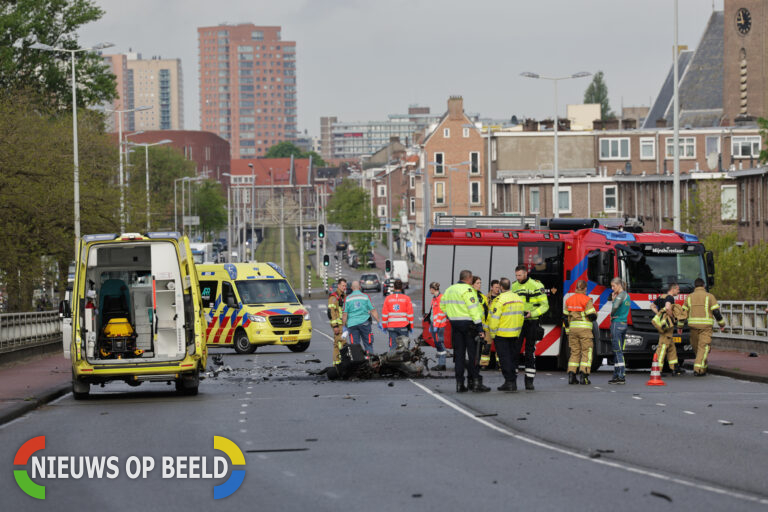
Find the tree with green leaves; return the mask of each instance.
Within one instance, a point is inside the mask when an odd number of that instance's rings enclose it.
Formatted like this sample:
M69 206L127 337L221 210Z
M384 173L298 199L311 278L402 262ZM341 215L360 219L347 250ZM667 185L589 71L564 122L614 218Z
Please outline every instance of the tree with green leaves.
M328 222L340 225L343 230L369 230L375 225L371 206L370 194L360 187L358 183L350 179L345 179L336 188L327 205ZM372 233L353 233L348 236L361 255L368 249L373 238Z
M584 94L584 104L600 104L601 108L601 120L613 119L615 116L610 107L608 95L608 89L604 79L604 75L602 71L598 71L594 76L592 81L587 88Z
M205 180L197 190L194 199L200 219L200 228L205 238L210 239L213 233L222 229L227 225L226 199L224 197L221 184L212 180Z
M757 122L762 141L761 149L759 157L759 162L765 165L768 160L768 119L762 118L758 118Z
M12 90L31 89L46 97L59 109L71 107L71 54L64 52L55 52L31 48L36 43L72 50L81 48L76 34L82 26L100 19L105 12L91 0L17 0L0 2L0 90ZM111 100L116 97L115 76L110 73L108 67L97 53L90 51L76 53L77 95L78 105L82 107Z
M313 166L322 167L326 166L326 163L319 154L313 151L304 151L289 141L283 141L267 149L265 156L265 158L290 158L292 155L294 158L307 159L312 157Z

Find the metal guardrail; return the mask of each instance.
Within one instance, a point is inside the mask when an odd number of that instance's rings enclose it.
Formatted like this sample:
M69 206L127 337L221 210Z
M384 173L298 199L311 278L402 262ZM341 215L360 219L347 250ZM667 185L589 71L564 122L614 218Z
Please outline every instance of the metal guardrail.
M58 311L52 311L0 314L0 353L6 353L25 348L51 343L61 339L61 321Z
M768 343L768 316L766 312L768 301L718 301L722 313L726 322L726 327L719 331L714 332L713 337L760 342Z

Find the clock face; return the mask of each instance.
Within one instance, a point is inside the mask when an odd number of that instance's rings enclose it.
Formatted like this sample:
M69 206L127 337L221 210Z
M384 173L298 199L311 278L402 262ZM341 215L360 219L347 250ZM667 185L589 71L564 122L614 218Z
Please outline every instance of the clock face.
M736 14L736 28L742 35L746 35L749 31L751 27L751 15L748 9L744 8L740 8Z

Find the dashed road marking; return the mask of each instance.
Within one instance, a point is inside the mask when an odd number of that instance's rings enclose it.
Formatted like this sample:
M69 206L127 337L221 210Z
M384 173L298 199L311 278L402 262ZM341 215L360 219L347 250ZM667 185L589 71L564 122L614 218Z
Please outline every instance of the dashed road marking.
M694 415L697 413L690 411L686 410L682 411L686 414L690 415Z
M247 433L247 429L240 429L240 433Z
M642 400L643 398L638 396L634 396L631 398L638 400Z
M768 430L764 430L766 431L763 431L763 434L768 434Z
M718 422L723 425L733 425L733 422L729 420L725 420L720 419Z
M247 414L247 411L240 411L240 414L243 415Z
M240 423L244 423L248 420L244 419L240 419L239 421Z
M253 393L250 391L248 391L247 390L246 395L250 395Z
M429 388L409 378L410 382L437 400L442 402L461 414L497 432L523 442L558 453L564 454L580 460L628 472L645 476L666 482L671 482L684 486L764 505L768 505L768 498L743 493L707 484L700 483L666 474L652 471L630 465L625 462L612 461L604 458L592 458L588 455L541 441L516 433L509 429L491 422L483 418L478 418L475 413L438 394Z
M245 408L243 407L248 407L248 404L241 404L241 407Z
M598 386L594 386L594 389L601 390L602 390L602 388Z
M657 406L665 407L666 405L667 404L661 403L656 403Z

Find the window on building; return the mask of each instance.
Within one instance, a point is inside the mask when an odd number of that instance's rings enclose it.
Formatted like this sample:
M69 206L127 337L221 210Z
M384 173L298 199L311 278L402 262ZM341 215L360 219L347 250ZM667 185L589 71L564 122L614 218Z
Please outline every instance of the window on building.
M472 181L474 182L470 182L470 204L476 205L481 203L481 193L480 191L481 187L481 183L476 181Z
M538 188L530 188L530 213L532 214L536 213L540 213L540 192Z
M464 138L468 138L469 136L469 128L465 127L463 129L463 136Z
M411 175L409 178L409 187L410 189L414 189L415 187L415 176Z
M572 213L572 201L571 186L560 186L558 192L559 197L558 204L558 213ZM554 200L554 186L552 195Z
M255 41L261 41L264 39L264 35L263 31L252 31L251 38Z
M410 215L414 215L416 211L416 201L415 197L411 197L409 200L409 209Z
M497 158L497 141L496 139L492 139L491 144L491 160L496 162Z
M734 136L732 139L732 156L735 158L741 158L758 157L760 153L760 136Z
M434 161L435 175L445 175L444 162L444 153L440 152L438 153L434 153Z
M686 159L695 158L696 154L695 147L696 149L696 141L695 137L679 137L679 157ZM666 158L674 158L674 137L667 137L665 140L666 152L665 150Z
M387 189L385 185L378 185L377 190L377 197L382 198L386 197L387 193Z
M603 211L608 212L613 212L617 211L618 207L617 194L617 185L611 185L609 186L603 186Z
M450 138L450 129L448 128L444 128L443 133L443 137L446 138Z
M599 140L600 146L600 160L625 160L629 159L630 151L630 142L629 138L602 138Z
M441 205L445 204L445 186L444 182L436 182L434 186L435 189L434 194L434 201L436 205Z
M713 153L719 155L720 153L720 136L707 136L705 140L705 157Z
M470 152L470 174L480 174L479 157L479 152Z
M643 137L639 139L640 149L640 160L651 160L655 159L655 139L651 137Z
M377 208L377 216L380 217L387 217L387 205L378 205Z
M748 206L747 190L746 183L742 182L740 188L741 198L741 213L740 217L742 222L746 222L748 219L748 211L747 204Z

